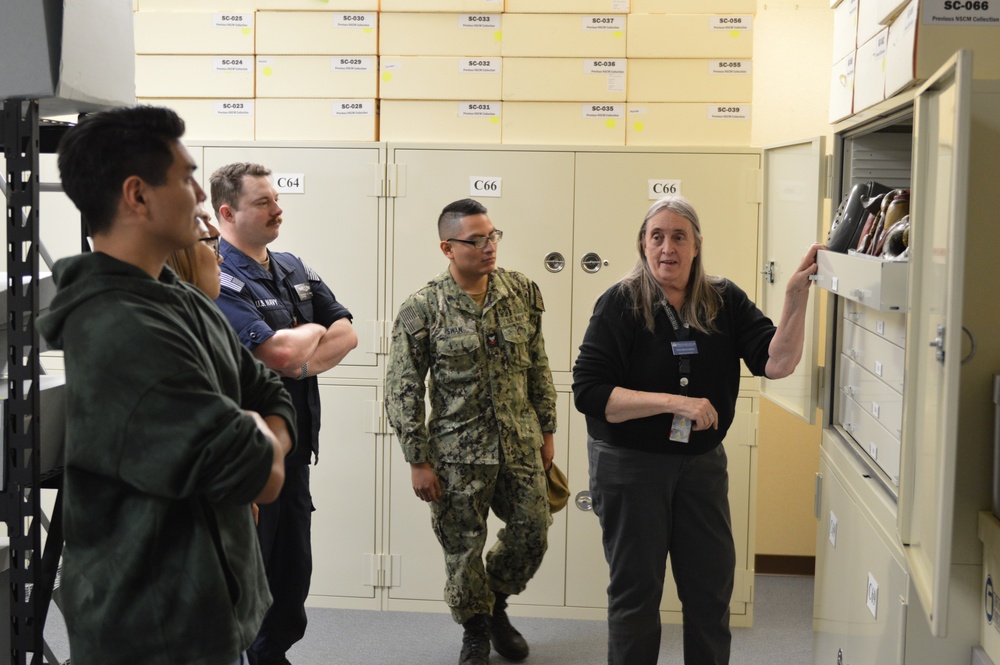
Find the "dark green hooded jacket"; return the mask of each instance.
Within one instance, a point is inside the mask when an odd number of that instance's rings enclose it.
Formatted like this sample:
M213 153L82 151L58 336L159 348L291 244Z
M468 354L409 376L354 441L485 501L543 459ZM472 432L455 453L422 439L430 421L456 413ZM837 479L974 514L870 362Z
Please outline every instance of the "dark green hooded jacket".
M40 334L65 355L67 432L64 483L65 547L61 586L73 665L217 665L232 662L249 646L271 601L249 505L267 482L272 463L272 447L243 409L284 417L294 435L295 412L279 378L245 350L216 306L194 287L182 282L166 267L158 282L138 268L97 252L63 259L53 269L58 290L49 313L38 320Z

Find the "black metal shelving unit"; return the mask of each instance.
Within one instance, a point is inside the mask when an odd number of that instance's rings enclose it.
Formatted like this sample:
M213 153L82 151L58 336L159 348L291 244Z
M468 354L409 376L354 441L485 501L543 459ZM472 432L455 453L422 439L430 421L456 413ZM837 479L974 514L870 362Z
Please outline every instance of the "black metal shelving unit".
M8 335L6 352L8 395L3 404L3 478L0 514L8 529L9 551L10 650L10 665L55 665L55 659L44 644L43 634L62 548L61 492L57 495L55 511L49 526L44 553L42 549L42 515L39 489L61 486L61 470L43 476L40 469L40 411L40 377L39 340L35 324L39 303L39 155L44 152L53 152L68 125L49 125L40 121L38 100L5 99L0 123L0 138L6 162L7 303L6 320Z

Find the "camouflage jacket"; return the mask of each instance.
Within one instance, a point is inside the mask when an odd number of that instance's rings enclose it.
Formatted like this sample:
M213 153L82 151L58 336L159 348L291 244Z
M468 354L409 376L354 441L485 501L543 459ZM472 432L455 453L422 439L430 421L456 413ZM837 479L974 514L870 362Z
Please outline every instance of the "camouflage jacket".
M482 310L456 283L447 270L405 301L394 324L386 382L386 411L401 443L406 462L498 463L501 448L506 459L519 459L543 444L541 433L556 431L555 392L542 337L541 317L544 307L539 288L524 275L498 268L491 276ZM425 425L425 380L428 376L431 414Z

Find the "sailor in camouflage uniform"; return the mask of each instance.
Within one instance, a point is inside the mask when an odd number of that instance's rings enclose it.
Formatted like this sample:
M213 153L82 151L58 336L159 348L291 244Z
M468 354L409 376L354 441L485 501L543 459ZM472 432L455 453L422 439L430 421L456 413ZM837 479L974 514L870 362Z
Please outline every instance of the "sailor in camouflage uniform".
M542 562L551 521L544 472L554 458L553 433L556 427L555 392L541 333L542 298L538 287L524 275L496 267L496 245L501 238L480 203L467 199L447 205L438 220L441 248L450 261L449 269L404 301L394 325L386 385L387 412L411 469L414 491L419 498L430 503L433 529L444 551L447 576L445 597L455 620L465 627L460 665L488 664L491 639L497 652L510 660L523 660L529 649L520 633L511 626L505 612L507 596L522 592ZM506 523L483 562L490 508ZM425 379L429 373L431 415L425 425Z

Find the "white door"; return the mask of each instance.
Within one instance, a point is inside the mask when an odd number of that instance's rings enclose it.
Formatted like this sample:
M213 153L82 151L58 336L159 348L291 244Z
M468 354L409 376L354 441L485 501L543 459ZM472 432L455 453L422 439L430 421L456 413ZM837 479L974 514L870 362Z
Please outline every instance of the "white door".
M382 148L360 143L358 146L266 147L251 145L240 147L204 147L204 173L206 188L210 174L218 167L235 161L254 161L271 169L279 189L279 202L284 212L280 236L272 245L273 250L290 252L298 256L321 276L339 301L351 311L355 330L359 339L358 345L328 376L376 379L381 328L381 281L383 224L380 199L381 173L379 166Z
M780 321L788 278L793 274L809 246L819 238L822 230L822 211L824 194L822 188L822 162L824 154L822 137L809 141L765 148L763 155L764 196L762 210L763 224L762 228L760 309L776 324ZM816 380L818 336L818 289L812 287L806 315L805 342L801 361L791 376L778 380L762 379L761 391L766 398L812 424L815 420L819 388Z
M910 564L912 579L934 636L946 635L956 473L959 383L961 354L964 246L966 218L972 62L970 52L957 53L917 94L914 121L914 167L911 210L910 263L904 403L898 529Z

